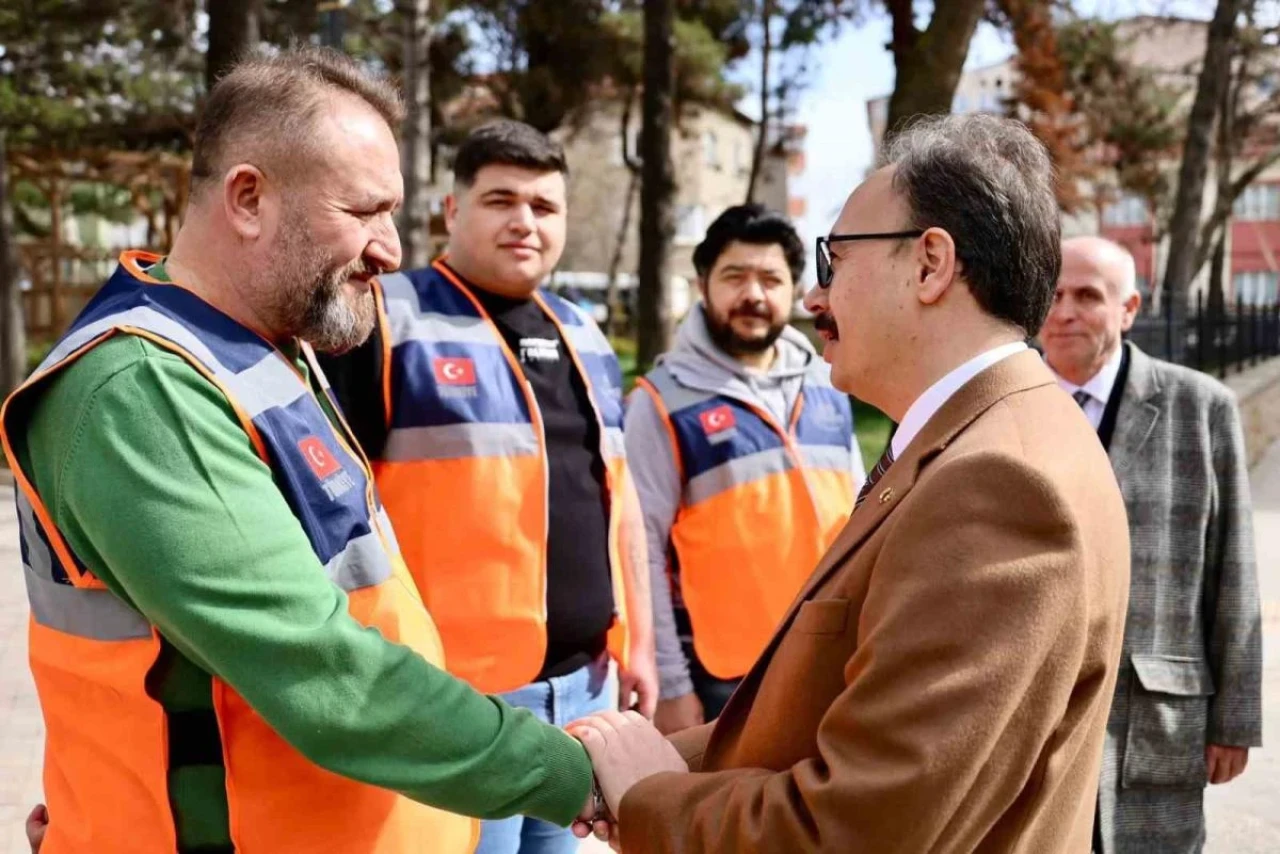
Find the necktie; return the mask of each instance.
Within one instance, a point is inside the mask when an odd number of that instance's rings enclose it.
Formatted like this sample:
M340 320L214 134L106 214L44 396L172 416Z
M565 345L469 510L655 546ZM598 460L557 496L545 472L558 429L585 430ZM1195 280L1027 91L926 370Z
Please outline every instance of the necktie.
M860 506L875 485L894 462L892 443L890 443L868 476L858 494L855 504L855 509Z
M1072 396L1082 410L1085 410L1087 403L1093 398L1090 394L1082 389L1078 389Z

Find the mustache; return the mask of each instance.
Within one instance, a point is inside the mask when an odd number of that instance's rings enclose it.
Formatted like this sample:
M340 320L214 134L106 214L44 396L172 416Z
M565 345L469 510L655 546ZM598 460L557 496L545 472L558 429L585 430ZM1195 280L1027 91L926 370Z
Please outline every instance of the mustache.
M729 314L729 318L742 317L757 318L769 321L773 319L771 314L767 306L759 304L747 304L732 309Z
M831 314L824 312L815 316L814 322L814 326L816 330L828 332L834 334L838 333L837 323Z

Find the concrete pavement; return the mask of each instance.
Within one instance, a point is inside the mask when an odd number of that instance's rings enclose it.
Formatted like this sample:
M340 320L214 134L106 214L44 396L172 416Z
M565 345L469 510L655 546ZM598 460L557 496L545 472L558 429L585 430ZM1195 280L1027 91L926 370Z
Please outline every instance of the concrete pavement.
M1206 797L1209 826L1208 854L1275 854L1280 851L1280 749L1275 740L1280 737L1280 442L1272 447L1252 473L1259 574L1264 604L1266 747L1253 752L1245 775L1229 785L1211 788ZM42 799L40 776L43 728L27 663L26 636L27 606L19 565L16 524L6 471L0 475L0 564L0 854L28 854L21 824L31 805ZM583 854L609 851L604 845L590 840L582 846Z
M1206 854L1275 854L1280 851L1280 740L1280 443L1275 443L1251 473L1259 580L1263 603L1264 643L1264 747L1251 752L1249 764L1244 774L1232 783L1208 788L1206 796L1209 840Z

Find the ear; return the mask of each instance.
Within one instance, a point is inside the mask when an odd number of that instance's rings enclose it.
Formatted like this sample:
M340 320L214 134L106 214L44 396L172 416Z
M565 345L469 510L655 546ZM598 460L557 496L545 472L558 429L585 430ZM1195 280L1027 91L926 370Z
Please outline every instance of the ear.
M915 252L917 264L915 284L918 298L922 304L932 305L938 302L948 290L956 275L957 263L954 241L949 233L942 229L934 227L927 230L918 240Z
M449 193L444 200L444 213L446 229L449 234L453 233L458 212L458 200L454 193Z
M1123 303L1122 331L1129 331L1133 326L1142 302L1142 298L1140 293L1135 291Z
M262 236L266 189L265 175L258 168L249 164L238 164L227 171L223 184L223 201L225 214L234 231L243 239L254 240Z

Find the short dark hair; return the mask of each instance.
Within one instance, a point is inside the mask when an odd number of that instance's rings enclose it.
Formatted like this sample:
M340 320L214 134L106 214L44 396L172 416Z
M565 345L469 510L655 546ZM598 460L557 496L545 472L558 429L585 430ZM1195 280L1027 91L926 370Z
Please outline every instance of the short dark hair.
M1061 265L1060 215L1055 193L1056 173L1044 145L1020 122L987 113L923 118L913 122L890 142L883 156L883 165L895 165L894 188L906 198L913 214L909 229L942 228L954 239L960 270L976 300L987 313L1021 327L1029 337L1037 334L1050 309Z
M556 172L567 175L568 166L563 149L559 144L528 124L510 119L500 119L483 124L469 133L456 151L453 167L455 181L465 185L471 185L480 171L486 166L495 165L515 166L537 171Z
M298 47L271 54L256 51L235 63L214 85L202 110L194 140L191 178L193 190L222 175L233 151L238 162L245 154L265 156L283 165L310 162L307 156L298 156L298 146L308 146L314 135L312 127L328 93L344 93L362 100L382 117L395 135L404 119L404 107L398 92L386 79L370 73L346 55L328 48Z
M758 245L780 245L792 275L793 283L798 283L805 266L805 248L794 226L784 216L759 204L743 204L729 207L710 225L703 240L694 250L693 263L698 276L705 280L729 244L736 242Z

